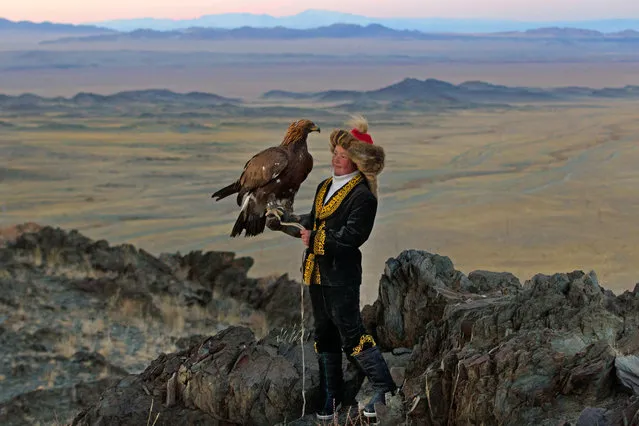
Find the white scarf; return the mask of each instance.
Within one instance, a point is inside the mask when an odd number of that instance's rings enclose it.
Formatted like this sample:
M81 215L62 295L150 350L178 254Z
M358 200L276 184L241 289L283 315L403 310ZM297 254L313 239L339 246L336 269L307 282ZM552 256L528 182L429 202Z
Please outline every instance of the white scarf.
M330 199L332 195L349 182L353 178L359 174L359 169L349 174L337 176L333 173L331 185L328 191L324 200L324 205Z

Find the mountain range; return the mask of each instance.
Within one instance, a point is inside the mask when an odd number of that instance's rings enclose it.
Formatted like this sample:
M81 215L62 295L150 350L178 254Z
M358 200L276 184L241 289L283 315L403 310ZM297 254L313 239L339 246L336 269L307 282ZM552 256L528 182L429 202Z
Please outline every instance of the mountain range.
M639 86L596 89L585 87L565 87L549 88L521 87L497 85L481 81L468 81L458 84L435 79L420 80L415 78L406 78L398 82L377 89L365 91L341 90L329 90L309 93L274 90L266 92L260 97L264 100L303 100L342 103L355 102L361 104L383 102L423 102L441 104L476 104L518 102L553 101L582 98L639 98ZM28 93L16 96L0 95L0 106L16 109L48 104L86 106L127 104L132 103L178 103L209 106L222 106L226 107L243 103L242 99L225 97L211 93L200 92L178 93L164 89L147 89L149 90L126 91L108 95L81 92L70 98L59 97L48 98Z
M76 25L47 22L37 23L26 21L15 22L0 18L0 30L32 30L66 32L97 32L122 31L127 32L144 29L159 31L183 30L189 28L205 28L234 29L246 27L263 28L314 29L320 27L328 27L335 24L349 24L363 26L375 24L398 31L411 30L433 33L486 33L524 31L540 28L578 28L606 33L617 32L632 29L639 30L639 19L611 19L568 21L525 21L482 19L426 18L381 18L321 10L308 10L294 15L279 17L264 14L236 13L205 15L198 18L180 20L151 18L129 19L102 21Z
M110 33L115 32L115 30L97 26L95 25L81 25L47 22L36 23L29 21L13 21L2 18L0 18L0 31L33 31L59 33L81 33L85 34L89 33Z
M236 13L205 15L198 18L181 20L146 18L140 19L127 19L93 22L96 25L120 31L131 31L137 29L172 30L194 27L223 28L229 29L244 27L273 28L278 26L295 29L308 29L340 23L361 25L378 24L397 30L415 30L431 32L453 32L462 33L520 31L542 27L572 27L588 29L603 32L616 32L628 29L639 29L639 19L613 19L566 21L523 21L488 19L423 18L381 18L331 11L310 9L294 15L278 17L264 14Z
M429 79L421 80L413 78L407 78L399 82L378 89L365 91L331 90L312 93L305 93L274 90L264 93L261 98L272 100L278 99L301 100L308 100L324 102L355 102L361 105L374 102L427 102L455 104L511 102L552 101L580 98L639 98L639 86L627 86L619 88L610 88L596 89L584 87L562 87L545 89L541 88L502 86L479 81L468 81L457 85L436 79Z
M480 34L451 34L429 33L413 30L396 30L377 24L371 24L364 26L349 24L333 24L328 26L309 29L296 29L280 27L272 28L263 28L245 27L234 29L206 28L191 28L183 30L162 31L152 30L136 30L129 32L116 32L88 35L84 34L43 41L42 44L56 44L74 42L122 42L138 40L209 40L254 39L288 40L295 39L330 38L385 38L427 40L507 39L563 39L597 41L632 41L639 42L639 32L632 30L607 34L592 30L565 28L542 28L520 32L511 32Z
M85 92L81 92L69 98L61 97L48 98L29 93L13 96L0 94L0 105L9 106L31 106L43 103L56 103L73 104L83 106L102 104L114 104L134 102L140 103L183 102L196 104L217 105L240 102L240 99L230 98L211 93L199 92L177 93L170 90L162 89L150 89L144 90L123 91L108 95L104 95Z

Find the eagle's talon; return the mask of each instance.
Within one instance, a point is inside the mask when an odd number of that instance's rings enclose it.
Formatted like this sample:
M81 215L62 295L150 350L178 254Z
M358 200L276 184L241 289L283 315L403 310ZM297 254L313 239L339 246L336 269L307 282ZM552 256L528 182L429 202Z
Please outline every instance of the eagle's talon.
M277 217L280 221L285 212L284 208L273 201L272 201L267 204L266 213L268 215L273 215Z
M282 208L278 207L269 207L271 208L267 208L266 212L267 216L270 215L277 217L277 219L281 221L281 218L284 213L284 211Z
M278 220L281 220L281 213L277 210L270 210L266 213L269 215L275 216Z

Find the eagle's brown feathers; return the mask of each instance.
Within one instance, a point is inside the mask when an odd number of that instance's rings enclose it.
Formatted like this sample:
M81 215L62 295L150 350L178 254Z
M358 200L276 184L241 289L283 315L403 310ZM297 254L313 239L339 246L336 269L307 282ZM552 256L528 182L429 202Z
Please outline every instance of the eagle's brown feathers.
M242 187L247 190L252 190L264 185L278 176L285 169L288 164L288 156L286 150L280 147L271 147L257 154L246 163L244 171L239 180Z
M230 195L237 193L237 204L241 207L241 211L231 232L231 237L239 236L245 230L245 236L258 235L264 231L266 220L266 206L272 202L292 208L295 196L300 186L313 168L313 159L307 148L307 138L308 134L315 131L320 132L320 128L309 120L299 120L294 122L288 127L285 137L279 146L267 148L254 156L245 164L243 172L238 180L214 193L212 197L217 201Z

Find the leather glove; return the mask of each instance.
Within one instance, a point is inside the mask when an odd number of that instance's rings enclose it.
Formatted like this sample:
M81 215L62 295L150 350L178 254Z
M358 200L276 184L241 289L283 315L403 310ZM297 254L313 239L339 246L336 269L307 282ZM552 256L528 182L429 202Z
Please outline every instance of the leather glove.
M282 230L283 226L283 224L282 226L278 217L272 214L267 214L266 219L266 225L270 230L277 231Z
M282 206L272 204L268 204L268 210L276 210L280 216L280 219L273 212L268 212L266 216L266 225L270 230L283 232L294 237L299 237L300 235L299 230L292 226L281 225L283 224L280 222L291 223L299 223L300 218L289 210L286 209Z

